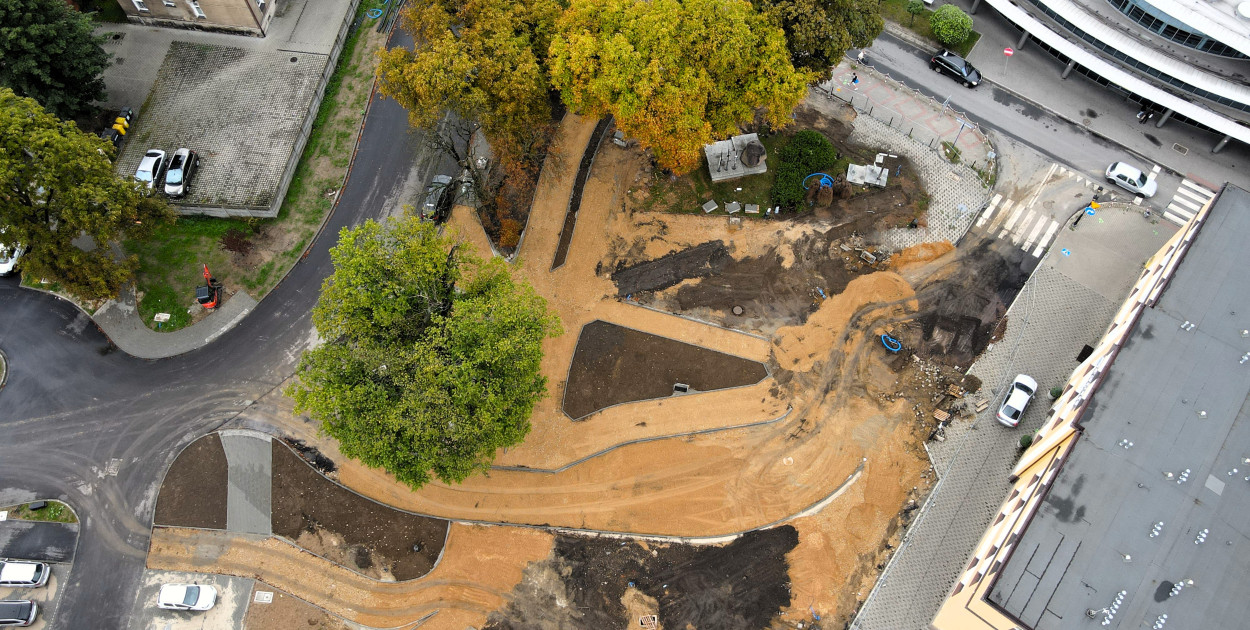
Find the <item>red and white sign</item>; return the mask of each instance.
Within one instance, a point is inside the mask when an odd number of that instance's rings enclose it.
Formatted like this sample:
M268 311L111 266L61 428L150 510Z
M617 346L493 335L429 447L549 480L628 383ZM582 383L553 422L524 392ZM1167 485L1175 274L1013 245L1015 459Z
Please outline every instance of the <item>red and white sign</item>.
M1004 49L1003 53L1004 55L1009 57L1013 55L1014 54L1014 50L1012 48L1008 47Z

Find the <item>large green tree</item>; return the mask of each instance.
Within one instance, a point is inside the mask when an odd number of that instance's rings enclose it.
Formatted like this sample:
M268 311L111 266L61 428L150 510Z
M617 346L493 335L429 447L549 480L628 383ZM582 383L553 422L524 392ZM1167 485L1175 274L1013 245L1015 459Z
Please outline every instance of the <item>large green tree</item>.
M804 96L811 74L793 68L782 30L745 0L574 0L559 21L551 44L549 64L553 83L570 109L592 115L614 114L619 128L653 150L662 166L684 173L698 166L701 147L713 139L735 133L741 124L754 120L758 110L777 128L788 124L791 111Z
M2 0L0 4L0 86L8 87L21 96L33 98L55 115L64 119L74 119L90 113L93 101L104 100L105 88L101 73L109 64L110 56L101 46L103 38L93 34L94 25L89 17L77 11L63 0Z
M371 221L341 232L339 243L330 252L336 270L325 282L312 319L325 344L304 353L298 368L298 381L288 389L300 413L309 413L327 434L337 439L343 453L372 467L381 467L415 489L434 478L455 483L489 466L497 449L519 443L530 429L529 416L536 401L545 395L546 378L540 374L543 339L560 333L559 322L529 285L514 279L499 258L484 263L439 235L433 225L407 215L381 224Z
M833 67L839 63L849 48L863 48L870 45L883 29L879 0L753 0L756 6L782 26L786 35L788 49L794 66L812 72L819 82L831 77Z
M60 283L68 292L90 299L113 296L132 275L138 263L135 257L123 258L111 250L121 237L146 238L157 225L172 220L173 215L167 204L132 179L116 177L109 157L113 147L100 138L80 131L73 122L62 122L42 108L34 99L19 97L11 90L0 86L0 225L5 227L0 243L9 246L19 243L28 249L19 262L22 271Z

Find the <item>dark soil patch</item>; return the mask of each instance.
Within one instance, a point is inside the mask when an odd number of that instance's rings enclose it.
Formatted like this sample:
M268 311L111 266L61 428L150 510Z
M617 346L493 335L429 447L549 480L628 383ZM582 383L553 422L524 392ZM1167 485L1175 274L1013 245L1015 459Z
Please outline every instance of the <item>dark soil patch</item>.
M594 158L613 121L613 116L607 115L598 121L587 144L580 162L578 171L576 175L564 221L559 238L558 245L551 268L553 270L562 266L565 262L568 250L570 246L585 185L590 173Z
M160 490L155 508L154 523L158 525L218 529L226 528L227 511L226 507L228 482L227 461L219 436L214 432L192 442L177 457L166 475Z
M662 627L675 629L758 630L766 627L791 602L786 554L798 544L798 534L792 526L783 527L749 533L726 546L648 545L614 539L558 535L552 557L527 569L523 583L516 588L506 609L492 613L484 630L523 630L554 628L637 628L637 619L627 619L621 599L630 586L658 601L658 616ZM555 603L567 597L564 607Z
M272 454L272 524L274 533L295 541L304 532L323 530L342 538L346 545L356 547L352 554L358 559L364 556L370 566L379 561L387 563L391 574L398 580L410 580L426 574L432 569L445 543L448 527L448 521L403 512L380 504L349 491L319 474L287 446L274 440Z
M726 264L732 262L727 246L720 240L704 243L688 249L671 253L657 259L618 269L611 275L611 279L616 283L619 297L661 290L675 285L688 278L704 277L719 273Z
M295 450L305 461L324 474L332 473L336 471L337 467L333 460L321 453L316 447L307 445L303 440L291 438L285 438L285 442Z
M573 418L578 419L615 404L673 396L675 383L687 384L694 391L708 391L757 383L768 374L764 365L754 361L597 320L582 327L571 365L563 402L564 412Z
M922 286L917 292L920 308L915 321L920 325L902 329L900 338L908 351L924 358L955 366L966 367L995 339L1000 339L1005 329L1004 314L1038 263L1038 259L1011 245L1009 241L983 239L969 247L966 253L952 263L955 270L950 274L939 274L942 279L930 285Z

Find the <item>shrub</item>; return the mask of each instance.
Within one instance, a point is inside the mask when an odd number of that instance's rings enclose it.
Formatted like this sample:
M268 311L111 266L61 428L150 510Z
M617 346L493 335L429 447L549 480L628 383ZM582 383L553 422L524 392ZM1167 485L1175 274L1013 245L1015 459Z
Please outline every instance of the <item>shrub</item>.
M1034 439L1032 435L1025 435L1020 437L1019 442L1019 446L1020 450L1024 450L1028 448L1032 443Z
M973 22L972 18L956 6L948 4L937 9L930 18L931 28L936 38L946 46L955 46L965 41L969 36L972 30Z
M508 248L512 248L517 246L519 242L521 230L521 224L515 219L509 217L500 220L500 232L499 243L501 247Z
M1049 393L1052 400L1057 399L1062 393L1063 389L1059 386L1054 386L1056 387L1052 387Z
M776 177L770 195L773 204L788 209L793 209L804 200L805 194L802 184L805 177L835 163L839 157L837 151L823 134L812 130L804 130L795 134L790 141L777 151L776 161L777 165Z
M908 0L905 9L910 16L909 26L913 25L915 17L924 13L926 8L922 0Z

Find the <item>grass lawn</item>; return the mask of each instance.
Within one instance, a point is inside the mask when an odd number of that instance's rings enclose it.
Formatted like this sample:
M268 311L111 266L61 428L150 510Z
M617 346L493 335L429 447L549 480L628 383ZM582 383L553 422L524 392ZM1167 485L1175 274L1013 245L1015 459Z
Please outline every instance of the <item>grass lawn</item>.
M7 519L33 521L44 521L68 523L77 523L78 521L73 511L65 504L58 501L52 500L47 502L47 506L39 510L30 510L27 503L8 507L0 507L0 511L7 511Z
M880 5L882 17L898 24L933 43L935 48L943 47L934 35L930 26L930 21L933 11L927 8L919 15L914 17L906 11L907 0L881 0ZM958 46L950 47L951 50L966 58L969 53L982 35L974 29L967 39Z
M333 204L331 193L339 187L351 157L360 122L372 88L376 52L384 45L387 33L375 33L376 19L366 19L348 39L327 88L308 141L277 218L273 219L223 219L207 217L180 217L173 225L160 229L149 241L125 241L126 252L139 256L140 266L136 279L141 298L138 312L149 327L157 329L152 317L157 313L170 313L171 319L159 329L172 332L193 322L188 310L194 305L195 287L204 284L200 264L204 262L229 291L244 290L258 300L270 291L300 257ZM228 232L231 240L255 251L250 255L228 251L221 245ZM382 6L382 0L362 0L357 15Z
M768 172L718 183L712 183L706 160L702 161L695 171L674 179L662 176L656 178L646 198L639 205L641 210L693 214L703 214L702 204L709 199L715 200L720 206L713 214L726 215L725 206L728 202L736 201L744 205L751 203L760 205L760 217L764 216L764 209L772 204L770 195L776 176L779 150L789 142L792 130L760 139L767 152ZM825 171L831 175L845 172L848 161L845 156ZM751 216L742 212L739 216Z

